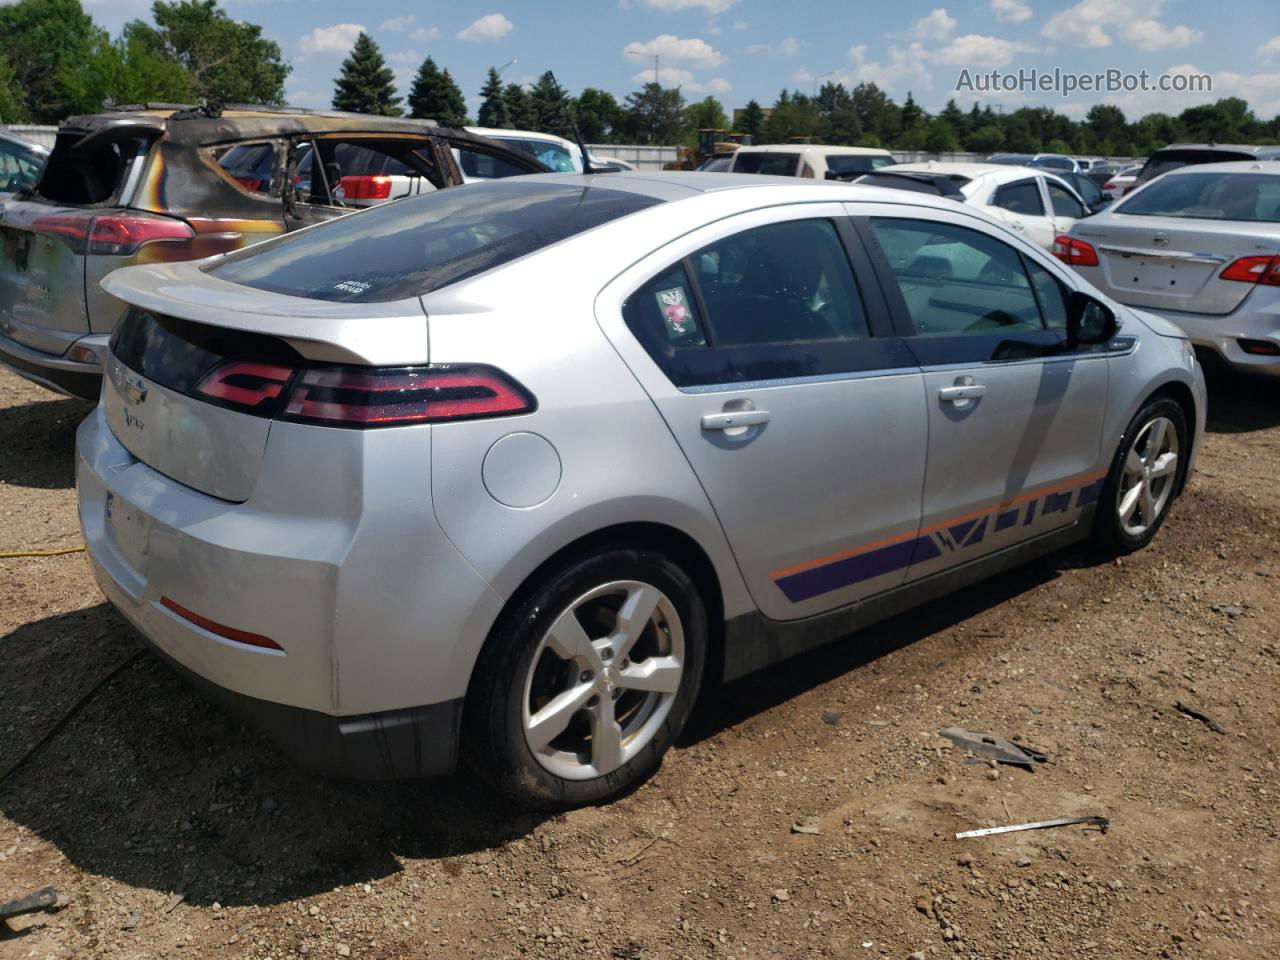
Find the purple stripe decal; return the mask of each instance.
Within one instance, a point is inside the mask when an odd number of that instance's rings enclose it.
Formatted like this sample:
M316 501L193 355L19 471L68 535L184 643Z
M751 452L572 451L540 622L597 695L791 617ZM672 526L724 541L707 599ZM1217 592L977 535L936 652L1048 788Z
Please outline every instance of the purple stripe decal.
M839 560L824 566L783 577L775 582L791 602L798 602L888 573L904 569L911 563L918 540L908 540ZM929 546L935 556L939 554L937 547L928 539Z
M778 577L775 582L789 600L796 603L943 556L982 543L990 526L995 534L1017 525L1021 507L1007 510L954 524L946 529L867 551L803 571ZM1073 491L1047 493L1042 500L1032 499L1027 504L1023 526L1034 523L1038 506L1043 502L1042 515L1068 511L1075 496L1078 509L1099 499L1104 481L1100 479Z

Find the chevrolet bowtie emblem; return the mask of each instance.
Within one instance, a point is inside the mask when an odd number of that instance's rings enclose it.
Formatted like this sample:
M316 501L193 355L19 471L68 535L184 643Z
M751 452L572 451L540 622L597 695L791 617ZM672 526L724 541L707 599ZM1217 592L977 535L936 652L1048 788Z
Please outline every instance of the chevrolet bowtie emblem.
M125 395L130 402L136 405L145 402L148 392L146 385L139 379L130 379L126 378L123 385Z

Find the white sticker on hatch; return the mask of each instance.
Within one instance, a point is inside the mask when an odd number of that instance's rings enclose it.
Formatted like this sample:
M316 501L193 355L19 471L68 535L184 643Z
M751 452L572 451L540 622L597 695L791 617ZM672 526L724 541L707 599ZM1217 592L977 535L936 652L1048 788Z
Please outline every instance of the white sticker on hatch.
M361 294L368 290L371 286L368 282L356 280L344 280L334 285L334 289L355 295Z

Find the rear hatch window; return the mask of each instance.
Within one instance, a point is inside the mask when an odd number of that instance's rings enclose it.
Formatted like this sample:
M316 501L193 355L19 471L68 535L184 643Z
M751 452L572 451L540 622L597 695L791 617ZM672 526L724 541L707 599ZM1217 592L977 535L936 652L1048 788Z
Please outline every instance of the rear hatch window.
M837 174L869 172L894 163L892 156L887 155L831 155L826 158L827 169Z
M1252 154L1235 151L1218 149L1180 149L1157 151L1144 165L1139 176L1140 181L1145 182L1171 170L1189 165L1255 159Z
M123 196L129 183L144 163L152 142L160 131L126 127L94 131L76 130L61 130L37 186L37 193L45 199L62 204L84 206L127 204L130 198Z
M1163 179L1128 197L1117 208L1117 212L1131 216L1152 216L1271 223L1280 223L1280 177L1246 173L1208 173L1185 173Z
M589 186L512 178L436 192L381 206L241 251L203 268L220 279L271 292L329 301L362 303L392 301L421 295L489 270L580 233L659 203L655 198L630 192Z

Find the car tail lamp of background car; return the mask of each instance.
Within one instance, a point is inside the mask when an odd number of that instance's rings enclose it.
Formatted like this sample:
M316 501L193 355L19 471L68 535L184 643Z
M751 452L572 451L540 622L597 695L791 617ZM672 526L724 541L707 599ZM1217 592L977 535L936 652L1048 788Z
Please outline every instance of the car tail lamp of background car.
M1220 274L1221 279L1269 286L1280 286L1280 256L1251 256L1238 259L1227 266Z
M392 183L392 179L387 176L368 175L370 176L345 176L341 178L340 185L346 200L385 200L390 198Z
M1099 262L1095 248L1087 242L1065 235L1060 235L1055 238L1052 250L1053 255L1065 263L1072 266L1097 266Z
M297 369L280 364L238 360L223 363L204 376L195 388L195 393L205 399L243 412L295 422L357 429L487 418L528 413L535 409L535 400L525 389L498 370L485 366L436 365L394 368L320 367Z
M118 215L52 214L36 218L31 227L35 232L59 238L78 254L129 256L147 244L158 242L182 242L191 240L195 235L191 227L183 221L169 218L140 215Z

